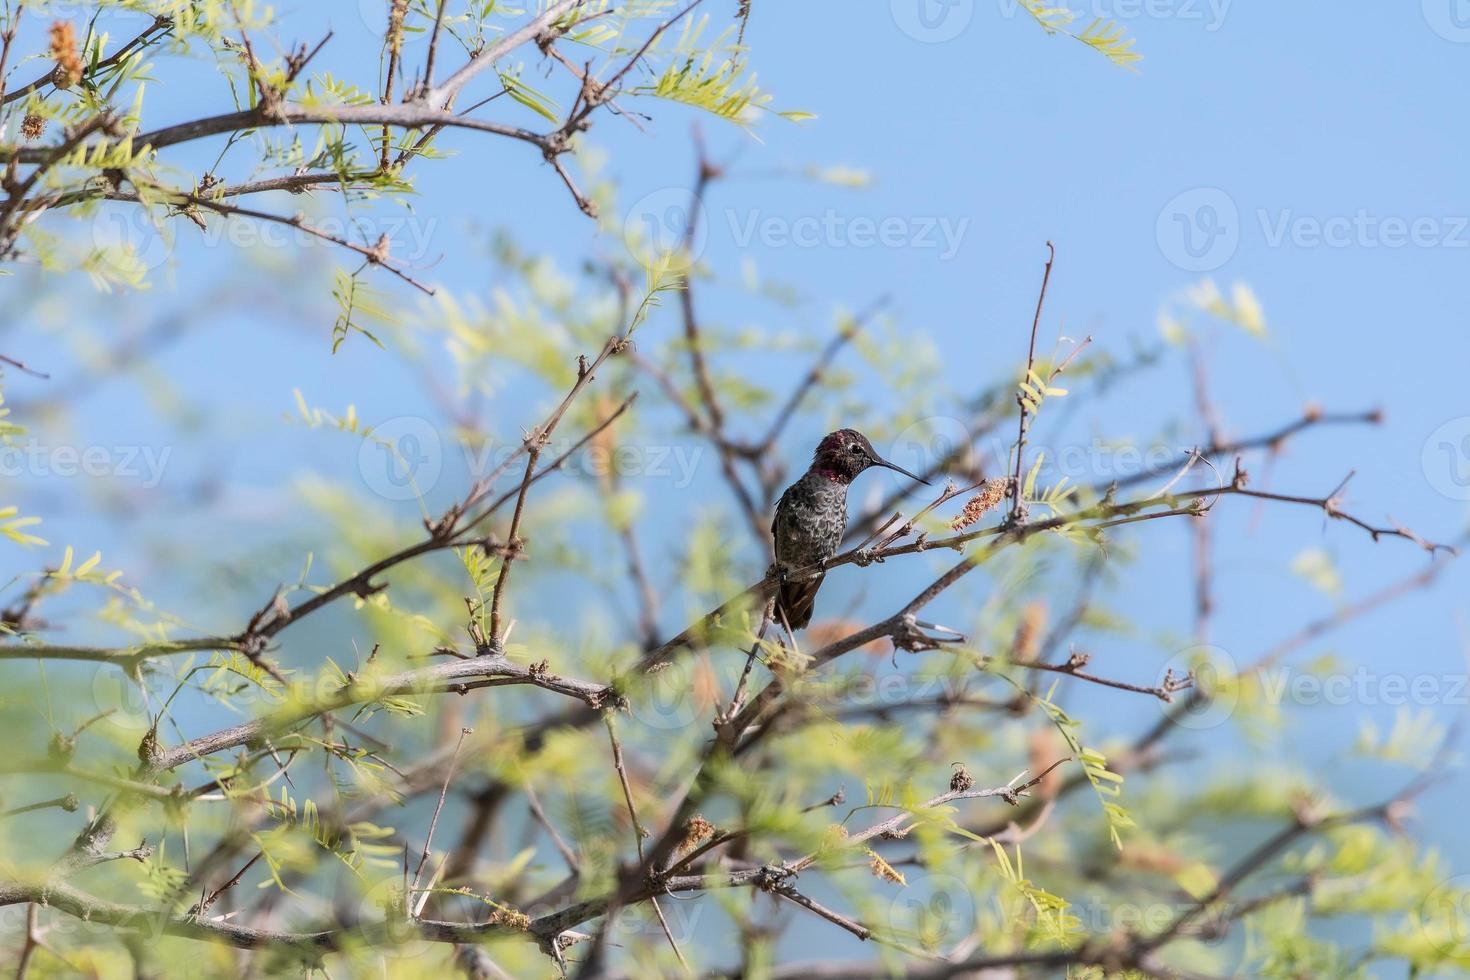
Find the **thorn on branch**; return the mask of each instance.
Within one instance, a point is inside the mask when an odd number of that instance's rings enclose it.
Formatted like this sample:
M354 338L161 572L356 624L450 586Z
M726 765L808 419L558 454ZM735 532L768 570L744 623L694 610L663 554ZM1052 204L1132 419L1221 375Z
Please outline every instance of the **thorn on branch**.
M75 737L58 732L53 733L48 743L48 757L57 763L64 764L70 760L74 754L76 743Z
M1195 684L1195 678L1192 671L1181 677L1176 677L1172 668L1168 668L1160 685L1154 692L1164 703L1172 703L1173 694L1193 688Z
M452 535L459 519L463 513L462 505L457 504L452 506L442 515L436 519L425 518L423 523L432 540L439 541L448 540ZM486 546L487 540L479 543L489 555L489 550Z
M385 591L388 587L388 583L374 583L369 580L363 579L353 584L352 592L358 599L366 600L381 592Z
M427 656L431 657L440 656L451 657L462 660L473 659L458 651L448 647L439 647L429 653ZM471 626L472 630L476 627L472 622Z
M905 614L895 626L890 636L896 650L900 649L912 652L919 652L938 649L944 644L953 643L963 643L966 638L963 634L944 626L918 620L911 614ZM947 635L932 635L936 632Z
M761 867L756 874L755 886L762 891L768 893L774 893L786 887L790 879L795 877L795 872L784 866L773 866L768 864Z
M376 265L386 265L390 259L391 239L387 233L383 233L372 248L368 250L365 256L370 263Z
M1326 815L1321 806L1321 801L1307 794L1300 794L1293 797L1290 804L1293 816L1300 828L1311 829L1321 824Z

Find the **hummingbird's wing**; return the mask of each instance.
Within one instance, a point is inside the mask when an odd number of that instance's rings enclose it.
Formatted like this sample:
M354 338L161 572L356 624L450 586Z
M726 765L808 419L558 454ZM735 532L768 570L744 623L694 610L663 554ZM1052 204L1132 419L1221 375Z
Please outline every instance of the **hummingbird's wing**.
M783 510L786 504L787 498L790 492L790 486L782 494L772 515L772 520L770 529L774 542L780 540L780 533L779 526L781 522Z
M788 487L779 500L773 513L770 528L774 552L779 562L783 557L781 553L783 541L785 537L782 532L782 524L789 516L788 500L792 489Z

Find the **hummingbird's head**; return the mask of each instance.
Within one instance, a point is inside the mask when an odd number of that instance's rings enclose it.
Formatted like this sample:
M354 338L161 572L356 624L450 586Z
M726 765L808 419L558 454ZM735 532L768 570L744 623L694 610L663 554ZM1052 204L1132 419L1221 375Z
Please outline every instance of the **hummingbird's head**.
M814 454L812 468L829 479L849 484L867 468L874 466L889 468L927 485L927 481L884 459L879 455L867 437L853 429L841 429L827 435L819 444Z

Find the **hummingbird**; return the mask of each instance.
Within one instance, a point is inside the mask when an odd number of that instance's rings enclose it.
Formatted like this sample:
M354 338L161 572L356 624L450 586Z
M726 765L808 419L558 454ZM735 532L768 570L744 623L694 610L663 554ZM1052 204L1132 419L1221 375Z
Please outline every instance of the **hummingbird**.
M810 468L781 495L771 527L777 570L781 578L775 606L776 616L792 630L806 627L811 619L815 597L825 575L820 571L798 574L831 558L836 553L847 525L846 499L850 484L865 470L874 466L889 468L928 486L928 481L880 457L867 437L852 429L841 429L826 435L816 447Z

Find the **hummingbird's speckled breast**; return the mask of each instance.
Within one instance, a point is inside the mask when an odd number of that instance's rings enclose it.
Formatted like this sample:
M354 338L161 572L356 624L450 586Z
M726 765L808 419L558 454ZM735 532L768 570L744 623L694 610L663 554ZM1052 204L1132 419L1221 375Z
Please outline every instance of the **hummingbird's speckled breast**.
M778 504L772 528L777 565L784 572L793 571L827 560L835 554L845 532L847 521L846 503L848 483L840 478L834 478L812 469L785 491Z

